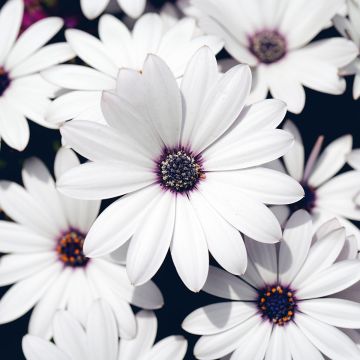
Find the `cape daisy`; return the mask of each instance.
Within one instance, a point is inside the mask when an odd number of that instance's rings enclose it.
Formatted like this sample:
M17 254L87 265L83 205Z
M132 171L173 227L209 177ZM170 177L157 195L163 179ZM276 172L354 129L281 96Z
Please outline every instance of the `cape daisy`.
M164 60L174 73L176 77L182 77L187 64L192 56L201 46L208 45L216 53L221 50L223 43L218 37L214 36L196 34L197 29L194 20L190 18L184 18L180 20L172 19L176 23L168 29L168 21L158 14L149 13L142 16L135 24L131 33L120 20L111 15L105 15L100 18L99 25L99 32L100 40L85 32L75 29L68 29L65 34L67 41L78 57L90 66L74 65L64 65L56 66L42 73L45 78L54 84L70 91L59 97L53 102L47 113L47 121L54 123L60 123L74 118L104 122L100 104L102 90L114 90L116 86L116 79L120 69L125 68L141 71L146 57L149 53L156 54Z
M73 314L67 311L60 311L56 314L53 325L55 344L35 336L27 335L23 338L23 351L27 360L49 359L54 360L81 360L85 359L108 360L143 360L147 359L158 360L182 360L186 354L187 342L182 336L170 336L154 345L157 329L157 321L154 313L149 311L141 311L136 314L137 330L136 338L129 340L121 339L119 344L116 323L116 318L110 306L105 301L97 301L91 306L85 328L74 318Z
M287 103L289 112L300 113L305 106L305 92L303 86L319 91L331 94L342 94L346 89L346 81L338 75L338 70L354 60L358 52L354 42L341 38L334 38L317 41L307 45L328 23L341 9L344 0L320 0L313 3L306 0L254 0L250 2L246 0L230 0L223 2L216 0L194 0L190 2L206 15L198 21L200 26L206 33L218 35L225 40L225 48L237 62L245 63L251 66L254 74L254 81L250 102L266 98L268 90L274 98L283 100Z
M136 321L129 303L148 309L160 308L163 303L162 295L156 285L150 282L139 288L133 288L127 277L125 267L114 263L107 259L87 259L81 251L85 236L99 211L100 201L81 201L68 198L58 193L51 175L40 160L34 158L25 162L22 175L25 189L16 183L5 181L0 181L0 205L3 211L16 222L0 221L0 252L8 254L0 258L0 285L4 286L15 283L3 296L0 301L0 323L3 324L17 319L33 307L29 325L29 333L43 337L51 337L51 325L53 317L57 309L69 309L81 322L85 322L93 299L104 298L110 303L116 315L120 334L127 339L136 335ZM55 162L55 172L57 177L70 168L79 165L79 161L70 149L61 149L57 154Z
M285 167L278 161L271 165L272 168L288 173L295 179L301 183L305 191L305 196L301 201L290 206L289 210L293 211L301 208L307 210L312 216L315 228L330 218L336 217L347 230L349 234L354 234L358 240L360 249L360 230L347 219L358 221L360 220L360 209L354 200L360 191L360 171L348 171L342 174L336 175L344 166L352 148L352 135L346 135L339 138L331 143L321 152L321 148L324 138L319 137L305 165L305 152L301 135L296 127L291 121L287 121L283 128L293 134L295 139L295 144L283 158ZM286 215L286 209L276 209Z
M30 27L18 37L21 25L24 9L24 4L22 0L8 0L0 11L0 137L12 148L22 151L27 146L29 139L29 128L26 118L46 127L55 127L45 121L45 113L50 103L50 98L54 97L58 88L47 82L39 75L39 71L43 70L53 65L69 60L76 55L66 43L59 43L43 46L63 27L63 21L59 18L52 17L40 21Z
M232 301L213 304L196 310L183 321L183 328L189 332L202 336L194 347L195 358L206 360L216 359L231 353L230 359L252 360L305 359L320 360L326 358L334 360L355 360L360 358L360 351L352 340L342 329L360 329L360 303L338 298L335 294L360 281L360 261L353 258L349 261L346 248L345 228L334 228L332 221L326 223L316 238L312 238L313 230L310 216L303 210L298 210L288 221L278 250L275 244L262 244L250 240L246 243L249 254L249 263L246 273L241 277L236 277L218 268L211 268L208 279L204 287L205 292Z
M59 190L67 195L84 199L102 199L126 195L108 207L95 222L86 239L84 249L87 256L96 257L109 253L130 240L127 262L127 269L131 282L138 285L150 279L160 267L170 246L174 264L183 282L193 291L199 291L205 282L208 270L208 249L219 263L230 272L241 274L246 270L246 251L239 230L259 241L274 243L281 238L280 226L274 215L264 204L283 204L298 201L303 195L303 190L296 181L280 172L256 167L286 153L294 142L289 133L276 128L283 118L287 108L281 101L267 100L249 107L244 107L251 85L250 69L244 65L239 65L223 75L219 75L215 57L209 48L203 47L194 56L186 69L180 89L172 72L158 56L150 55L145 62L143 73L128 69L120 71L118 82L123 88L117 94L105 91L102 102L102 109L109 126L83 120L67 122L61 130L66 143L91 161L64 174L57 182Z

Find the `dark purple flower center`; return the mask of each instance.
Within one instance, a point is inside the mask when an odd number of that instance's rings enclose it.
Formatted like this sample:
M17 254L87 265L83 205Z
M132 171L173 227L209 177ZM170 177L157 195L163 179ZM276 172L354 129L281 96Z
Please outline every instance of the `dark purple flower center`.
M170 150L166 149L157 164L157 174L161 185L166 189L179 193L189 192L194 189L200 180L200 179L204 178L204 174L199 156L195 156L189 151L182 148Z
M2 96L5 92L6 90L9 86L11 81L9 76L7 72L1 67L0 68L0 96Z
M299 201L295 203L290 205L290 208L292 213L298 210L303 209L311 213L314 207L315 207L316 199L316 193L315 189L310 186L306 184L302 184L305 193L303 198Z
M74 230L70 230L65 233L59 238L56 250L58 254L59 258L66 266L77 267L81 267L86 266L89 260L83 253L83 246L85 238L85 235L78 231Z
M289 288L278 285L274 286L268 286L258 291L258 299L257 304L263 318L270 320L274 324L282 326L293 319L296 309L296 302L294 298L294 292Z
M249 42L249 49L254 56L261 62L267 64L273 63L282 59L285 55L287 50L287 46L285 38L281 34L275 30L265 30L257 33L250 37Z

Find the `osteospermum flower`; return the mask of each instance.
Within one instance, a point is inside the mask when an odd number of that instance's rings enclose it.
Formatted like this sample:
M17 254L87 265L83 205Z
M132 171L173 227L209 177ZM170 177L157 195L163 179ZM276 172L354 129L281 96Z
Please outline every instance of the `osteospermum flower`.
M73 91L66 93L54 101L47 114L47 120L54 123L60 123L75 118L104 122L100 104L102 90L114 90L119 69L126 68L142 71L144 60L149 53L156 54L164 60L174 73L176 77L182 77L187 64L192 56L201 46L208 45L216 53L222 48L223 44L221 40L215 36L196 35L195 21L190 18L185 18L176 22L172 27L168 28L166 19L157 14L149 13L142 16L136 23L131 33L122 22L111 15L103 15L99 22L99 32L100 40L91 35L79 30L72 29L66 31L66 38L69 44L78 56L93 68L77 65L65 65L57 66L44 72L43 76L54 84Z
M360 1L356 0L348 0L348 11L349 17L347 18L343 16L337 15L334 19L334 23L339 32L346 38L352 40L356 45L358 49L358 57L354 61L340 71L344 75L355 75L353 87L353 98L357 100L360 96L360 57L359 59L360 51Z
M291 205L288 210L284 209L277 209L283 214L300 209L306 209L312 216L315 229L325 221L330 219L336 217L347 230L349 234L354 234L357 238L360 246L360 230L347 219L358 221L360 220L360 209L354 200L360 191L360 171L348 171L342 174L336 175L343 167L352 148L352 135L346 135L339 138L328 145L321 154L321 149L324 137L320 136L313 148L305 165L305 153L301 135L296 127L291 121L287 121L283 128L293 134L295 139L295 144L284 157L284 168L278 160L272 168L286 172L302 184L305 192L304 198L300 201Z
M40 21L29 28L17 39L21 25L24 8L23 0L10 0L1 8L0 15L0 137L11 147L21 151L25 148L29 140L29 128L26 118L46 127L54 127L45 121L45 113L50 103L50 98L54 96L57 88L43 79L39 74L40 71L51 66L68 60L74 57L74 53L66 43L58 43L44 46L61 28L64 22L59 18L48 18Z
M345 79L339 77L338 70L353 61L357 54L357 49L353 42L340 38L334 38L318 41L307 45L324 27L329 21L341 8L343 0L317 0L315 4L306 0L277 0L273 1L259 0L250 1L244 0L230 0L223 2L216 0L192 0L192 4L207 15L199 21L200 26L206 33L220 35L225 41L225 48L237 62L249 64L252 68L254 75L254 81L250 102L266 98L268 91L276 98L285 101L288 106L288 110L295 113L300 113L305 106L305 92L303 86L319 91L331 94L341 94L345 91L346 85Z
M101 108L109 126L83 120L67 122L61 130L66 143L92 162L73 169L64 175L58 182L59 190L70 196L86 199L110 198L127 194L105 210L94 224L87 237L84 249L87 256L94 257L106 255L131 239L127 256L127 270L132 283L140 284L152 277L160 267L170 246L173 261L182 280L193 291L201 290L208 272L208 249L219 263L229 271L237 274L244 273L246 266L246 251L239 230L260 241L273 243L282 238L279 223L264 203L274 204L295 202L303 196L303 190L297 182L284 174L258 166L285 153L293 143L292 135L276 128L283 118L287 108L281 101L268 100L249 107L244 107L251 85L251 75L248 66L239 65L222 76L219 75L215 57L209 48L203 47L191 60L185 72L180 89L172 72L158 56L150 55L144 64L143 73L127 69L120 72L118 82L122 88L118 93L104 92Z
M262 244L250 240L246 243L249 254L249 266L243 277L236 277L218 268L211 268L208 279L204 287L205 292L232 301L214 304L196 310L183 321L183 328L189 332L202 336L195 346L194 353L197 358L204 360L216 359L231 353L230 360L241 359L323 359L322 354L331 360L360 359L360 353L354 342L339 328L350 329L360 328L360 303L336 298L336 293L349 287L360 280L360 261L356 259L349 260L344 252L345 228L333 228L332 221L325 225L315 239L312 238L313 230L310 216L303 210L299 210L288 220L278 252L275 244Z
M143 360L147 359L160 360L182 360L186 354L187 342L182 336L170 336L154 345L157 329L157 320L154 313L150 311L141 311L136 314L137 328L136 338L129 340L121 339L119 344L116 323L116 318L111 307L105 301L96 301L91 307L85 327L75 319L72 313L65 311L59 311L55 316L53 326L55 344L35 336L27 335L23 338L22 346L26 360L50 359L55 360L77 360L88 359L111 360Z
M89 19L94 19L100 15L106 8L109 4L111 0L80 0L81 9L85 16ZM118 4L125 13L129 16L133 18L137 18L144 12L146 4L146 0L117 0Z
M0 181L0 205L3 211L16 222L0 221L0 253L8 253L0 258L0 285L4 286L15 283L3 296L0 301L0 324L7 323L20 317L34 306L29 325L29 333L43 337L50 337L52 319L57 309L69 309L81 322L85 323L92 300L98 298L107 299L115 312L121 336L129 338L136 335L136 321L129 303L148 309L159 308L163 303L162 295L156 285L150 282L136 289L131 285L127 277L125 267L114 263L107 259L90 259L85 256L82 249L85 237L99 210L100 201L81 201L68 198L58 193L51 175L40 160L34 158L25 162L22 175L25 189L16 183L5 181ZM79 161L70 149L60 149L55 160L55 172L57 177L70 168L79 165Z

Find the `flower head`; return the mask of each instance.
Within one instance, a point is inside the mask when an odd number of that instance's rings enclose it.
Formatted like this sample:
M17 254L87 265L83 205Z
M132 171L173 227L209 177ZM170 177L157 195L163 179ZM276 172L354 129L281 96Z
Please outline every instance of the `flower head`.
M169 248L178 273L186 285L193 291L199 291L205 282L208 271L208 250L227 271L239 274L245 272L247 260L246 252L240 231L260 241L274 243L282 237L280 227L275 217L265 204L281 204L295 202L303 196L302 187L288 176L259 166L284 154L294 142L291 135L275 128L283 119L286 109L282 101L268 100L249 107L245 106L251 83L250 69L244 65L239 65L223 75L219 74L214 54L209 48L203 47L194 56L186 69L180 89L172 72L158 56L150 55L145 62L142 74L133 70L122 70L119 75L117 93L105 91L101 105L108 126L82 120L67 122L61 130L65 142L82 155L92 161L68 172L58 182L58 188L67 195L85 199L110 198L126 194L108 207L94 224L86 238L84 248L87 256L94 257L105 255L125 243L130 242L127 258L127 270L131 281L138 285L152 277L160 267Z

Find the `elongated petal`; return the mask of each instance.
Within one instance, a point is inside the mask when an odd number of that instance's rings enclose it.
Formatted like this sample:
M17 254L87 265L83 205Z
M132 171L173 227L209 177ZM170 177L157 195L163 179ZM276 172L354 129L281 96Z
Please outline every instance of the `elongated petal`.
M170 336L155 344L153 348L149 352L147 356L149 360L160 360L164 359L183 360L186 354L187 348L187 340L182 336Z

